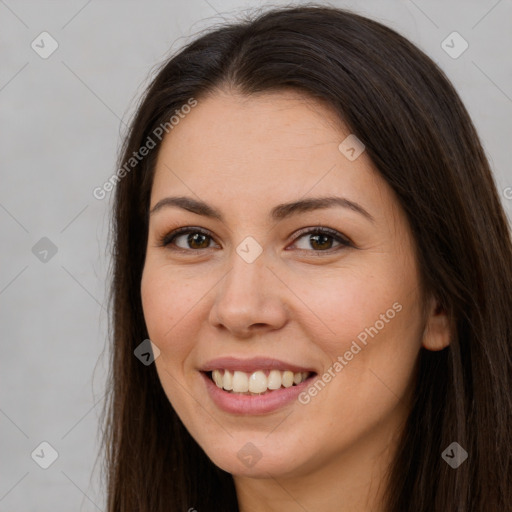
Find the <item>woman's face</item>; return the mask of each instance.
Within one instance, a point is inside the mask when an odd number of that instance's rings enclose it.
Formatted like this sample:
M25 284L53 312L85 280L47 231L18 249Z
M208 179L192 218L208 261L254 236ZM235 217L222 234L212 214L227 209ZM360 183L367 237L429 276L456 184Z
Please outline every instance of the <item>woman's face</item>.
M144 314L150 339L161 351L155 362L163 389L187 429L216 465L238 477L295 476L333 469L350 460L369 464L389 446L405 417L415 364L422 342L425 323L421 313L419 275L409 225L390 187L379 175L362 149L325 106L289 91L244 97L222 92L201 101L167 134L159 153L151 196L148 245L141 287ZM191 231L171 238L171 232L185 227ZM318 198L339 198L322 206ZM169 198L188 198L179 205ZM211 380L213 369L218 385Z

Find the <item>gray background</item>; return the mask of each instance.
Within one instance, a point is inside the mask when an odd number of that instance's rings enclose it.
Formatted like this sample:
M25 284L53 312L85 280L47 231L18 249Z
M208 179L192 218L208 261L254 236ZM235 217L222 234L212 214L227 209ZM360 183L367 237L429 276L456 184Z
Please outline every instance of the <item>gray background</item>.
M107 248L108 222L112 193L102 200L95 199L91 193L114 173L120 135L156 65L167 55L192 39L199 30L235 16L240 10L269 4L262 2L191 0L187 2L99 1L0 1L0 98L2 129L0 140L1 167L0 208L0 327L1 343L0 374L0 512L104 510L105 505L96 458L98 447L98 416L102 408L107 361L105 355L107 325L106 293L109 259ZM475 123L491 163L507 215L512 219L512 173L509 167L509 147L512 137L511 0L435 1L420 0L330 1L330 5L349 8L383 22L411 39L440 65L458 90ZM39 467L30 455L45 440L57 450L59 456L47 470ZM440 45L454 30L460 33L470 46L459 58L451 58ZM45 60L30 46L43 30L49 32L60 46ZM43 237L50 239L58 252L45 254ZM38 448L39 460L49 460L50 450Z

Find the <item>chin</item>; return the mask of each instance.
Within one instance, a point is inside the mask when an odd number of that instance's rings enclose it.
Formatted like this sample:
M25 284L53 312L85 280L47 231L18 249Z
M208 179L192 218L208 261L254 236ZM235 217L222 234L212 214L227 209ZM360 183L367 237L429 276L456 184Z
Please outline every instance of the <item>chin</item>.
M299 476L301 470L305 472L306 461L297 459L297 449L298 443L288 446L278 442L270 443L265 439L268 433L262 433L258 436L237 436L230 440L227 446L217 445L215 449L204 450L212 462L218 467L234 476L241 476L255 478L284 477ZM301 459L306 455L301 450ZM241 448L233 449L237 445Z

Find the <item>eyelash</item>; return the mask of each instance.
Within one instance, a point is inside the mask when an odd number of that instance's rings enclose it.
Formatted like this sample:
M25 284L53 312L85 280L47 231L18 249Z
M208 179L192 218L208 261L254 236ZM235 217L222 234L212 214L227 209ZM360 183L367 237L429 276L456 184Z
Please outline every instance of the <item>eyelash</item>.
M341 244L341 245L335 248L331 248L326 250L302 249L297 249L300 251L313 252L320 256L324 253L332 254L332 253L348 247L355 247L353 243L346 237L342 235L337 231L330 228L322 227L317 227L304 231L300 231L294 241L294 242L307 235L317 234L328 235ZM210 247L203 249L185 249L175 246L171 248L171 244L180 235L192 233L199 233L208 237L213 241L213 238L208 231L197 227L183 227L166 234L159 239L159 246L168 248L173 251L184 253L197 252L210 249Z

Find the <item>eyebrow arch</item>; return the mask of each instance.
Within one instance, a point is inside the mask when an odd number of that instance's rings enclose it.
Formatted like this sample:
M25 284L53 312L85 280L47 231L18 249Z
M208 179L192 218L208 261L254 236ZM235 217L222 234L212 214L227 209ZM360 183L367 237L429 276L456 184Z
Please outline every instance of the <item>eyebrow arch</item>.
M375 219L370 213L359 204L342 197L330 196L326 197L309 198L287 203L280 204L273 208L270 213L270 217L274 220L278 221L289 217L295 214L337 206L350 209L363 215L365 218L374 223ZM165 207L178 207L196 214L219 220L224 223L223 215L205 202L184 196L177 197L166 197L159 201L150 211L151 216Z

